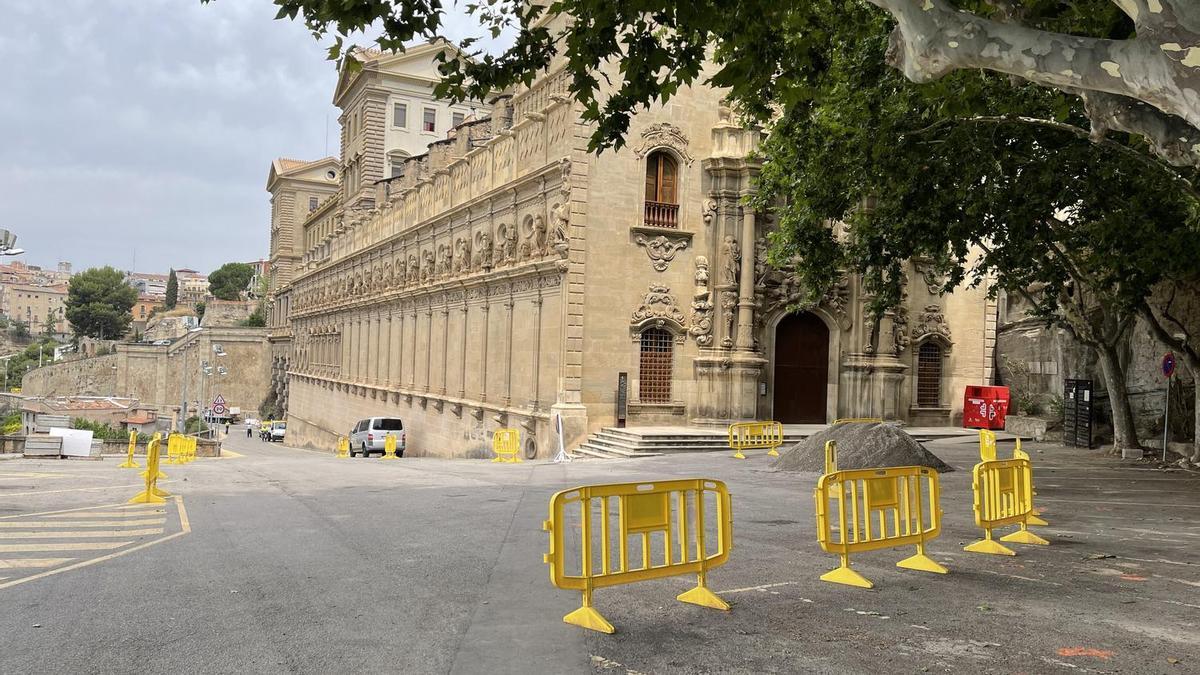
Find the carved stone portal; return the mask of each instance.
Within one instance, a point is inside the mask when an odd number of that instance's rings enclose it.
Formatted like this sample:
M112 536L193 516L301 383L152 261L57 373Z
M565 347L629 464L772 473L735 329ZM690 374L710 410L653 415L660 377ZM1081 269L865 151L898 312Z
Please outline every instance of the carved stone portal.
M710 296L709 279L709 267L707 258L703 256L698 256L695 262L695 285L692 306L692 324L688 332L695 338L697 345L704 347L712 346L713 339L712 330L713 312L714 306Z
M648 238L638 233L635 238L635 242L646 249L647 254L651 261L654 269L659 272L666 271L678 252L687 248L688 242L686 238L673 239L663 235Z
M921 311L916 322L912 328L912 336L915 342L919 342L929 339L935 339L947 348L952 345L951 330L939 305L929 304Z
M689 142L681 129L667 122L662 122L649 125L641 134L642 140L634 150L634 154L638 159L642 159L652 150L665 147L674 150L684 163L689 165L695 160L688 151Z

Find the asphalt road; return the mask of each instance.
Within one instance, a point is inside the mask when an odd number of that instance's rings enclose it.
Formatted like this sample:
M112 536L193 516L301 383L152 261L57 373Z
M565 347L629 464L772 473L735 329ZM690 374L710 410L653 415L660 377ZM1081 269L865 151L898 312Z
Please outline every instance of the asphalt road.
M827 672L1200 672L1200 475L1157 471L1087 452L1048 446L1034 455L1039 501L1051 526L1039 530L1051 547L1020 546L1014 559L964 553L961 546L977 539L970 508L971 445L936 443L929 447L960 470L943 476L944 531L929 553L952 570L946 577L898 569L893 564L912 550L883 550L856 557L854 567L877 583L870 591L818 581L837 562L817 547L811 494L817 475L770 473L762 456L738 462L716 453L639 460L499 465L479 461L346 459L234 437L225 446L243 456L169 467L163 487L181 498L163 506L123 512L119 504L137 492L133 472L105 462L0 461L0 545L26 546L0 554L0 673L173 671L195 673L258 672L568 673ZM547 541L541 527L551 493L573 485L702 475L727 481L734 496L735 548L728 564L710 574L710 586L734 606L728 613L678 603L673 598L691 584L683 577L597 591L596 605L619 631L611 637L564 625L560 617L578 606L578 593L553 589L541 558ZM71 529L75 533L112 527L111 534L74 539L28 533ZM116 549L53 551L64 542L120 542ZM37 556L39 560L72 560L36 568L14 568L11 561Z

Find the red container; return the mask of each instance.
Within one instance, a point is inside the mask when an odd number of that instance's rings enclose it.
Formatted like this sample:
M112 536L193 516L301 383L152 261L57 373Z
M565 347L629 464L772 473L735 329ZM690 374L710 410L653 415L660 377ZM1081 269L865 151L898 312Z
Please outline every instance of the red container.
M966 386L964 394L963 417L963 427L968 428L978 428L994 430L1002 430L1005 426L1005 420L1009 402L1009 388L1001 386Z

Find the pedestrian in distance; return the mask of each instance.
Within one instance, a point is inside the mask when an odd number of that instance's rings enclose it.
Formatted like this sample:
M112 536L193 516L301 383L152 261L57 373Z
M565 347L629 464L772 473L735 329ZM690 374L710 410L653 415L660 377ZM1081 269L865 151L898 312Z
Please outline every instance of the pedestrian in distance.
M246 434L247 438L252 438L253 426L251 422L248 419L245 425L246 427Z

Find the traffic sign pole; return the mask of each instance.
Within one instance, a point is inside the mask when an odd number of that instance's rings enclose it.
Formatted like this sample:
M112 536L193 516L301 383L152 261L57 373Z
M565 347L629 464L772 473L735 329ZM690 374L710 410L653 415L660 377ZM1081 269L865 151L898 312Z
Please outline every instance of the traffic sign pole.
M1169 414L1171 382L1176 365L1175 357L1173 352L1167 352L1162 359L1162 371L1167 381L1166 394L1164 406L1164 423L1162 456L1162 460L1165 464L1167 454L1169 434Z

